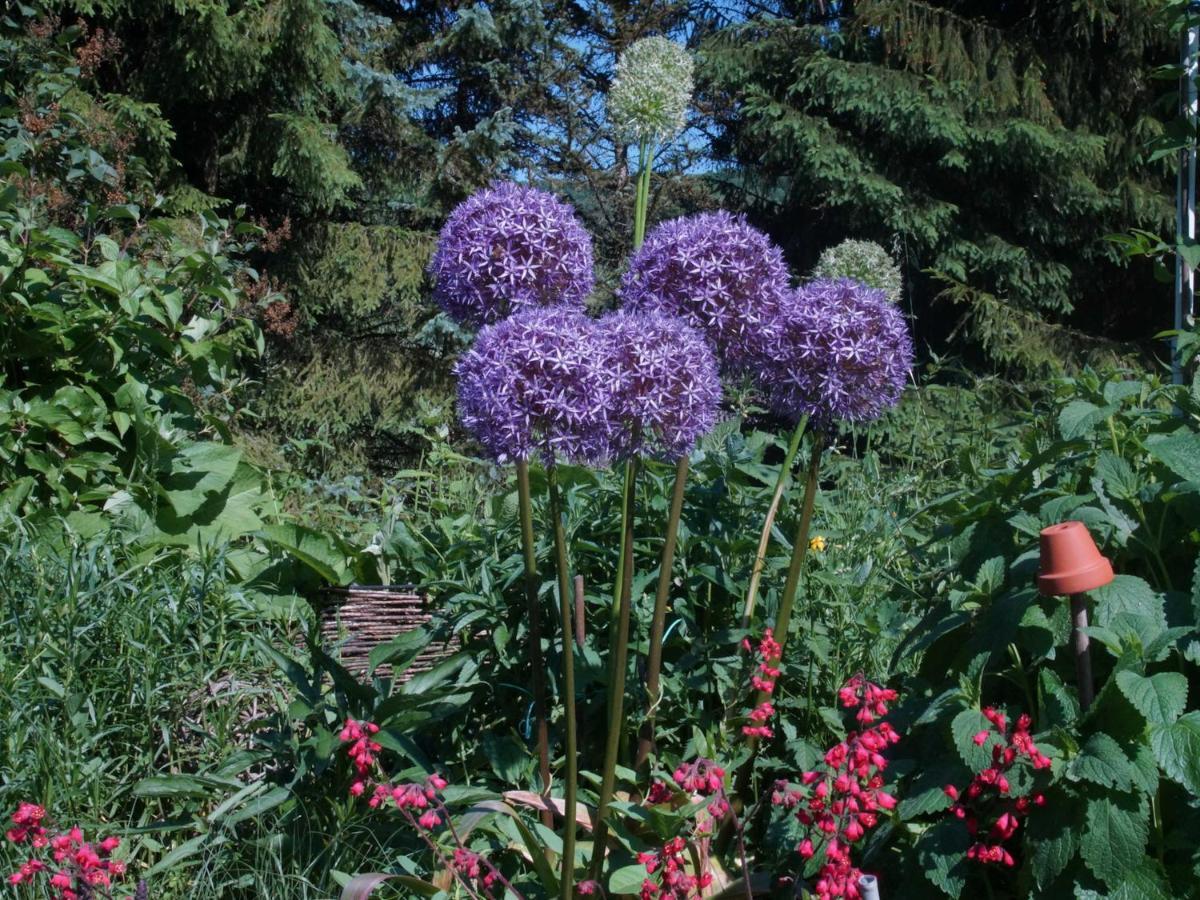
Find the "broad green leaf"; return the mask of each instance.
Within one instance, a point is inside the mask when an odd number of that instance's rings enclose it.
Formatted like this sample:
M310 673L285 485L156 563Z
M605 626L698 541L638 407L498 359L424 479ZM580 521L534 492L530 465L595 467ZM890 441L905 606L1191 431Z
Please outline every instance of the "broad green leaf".
M1116 679L1119 688L1135 707L1153 724L1171 724L1184 712L1187 703L1188 685L1186 677L1180 673L1164 672L1147 677L1128 670L1117 673Z
M919 863L926 878L951 898L958 898L966 884L968 869L966 853L971 841L965 825L956 819L948 819L940 822L922 835L916 846Z
M1132 764L1118 743L1105 733L1096 733L1089 737L1081 748L1079 754L1071 761L1068 771L1069 777L1075 780L1083 780L1106 787L1113 787L1127 791L1132 785Z
M1135 796L1106 797L1088 799L1086 810L1086 822L1080 843L1080 851L1086 865L1096 876L1112 887L1119 885L1132 870L1143 861L1150 830L1146 821L1148 806Z
M208 442L190 445L182 449L170 462L168 473L162 480L167 499L178 516L189 516L196 512L208 499L209 494L220 491L233 479L241 458L241 451L231 446Z
M1147 450L1151 456L1163 463L1182 479L1188 481L1200 481L1200 434L1188 433L1146 442Z
M327 581L334 584L344 584L349 578L346 554L326 535L298 524L279 524L266 526L259 532L263 539L288 553L311 569Z
M1002 738L997 734L988 720L977 709L967 709L956 715L951 725L954 744L964 762L972 771L978 773L992 764L992 747L1003 743ZM977 744L974 739L979 733L986 733L986 738L982 744Z
M1183 716L1173 723L1152 725L1150 731L1150 743L1156 760L1167 776L1183 785L1194 795L1200 795L1200 711L1195 711Z
M1129 872L1120 884L1104 895L1090 890L1079 891L1076 895L1076 900L1177 900L1179 895L1171 889L1159 863L1155 860L1146 858L1134 869Z
M1095 470L1096 476L1102 480L1109 494L1120 499L1129 500L1136 498L1140 486L1138 479L1127 461L1110 451L1104 451L1099 456Z
M1163 596L1157 593L1143 580L1135 576L1117 575L1112 582L1091 592L1093 603L1095 624L1119 634L1126 633L1133 629L1145 646L1168 627Z
M1064 439L1071 440L1086 435L1097 425L1119 410L1119 404L1112 404L1101 407L1083 400L1073 400L1061 410L1058 421L1060 433Z
M1044 888L1051 883L1067 868L1079 849L1078 823L1071 807L1072 802L1067 796L1055 800L1055 814L1032 816L1028 821L1029 832L1028 837L1032 851L1030 862L1034 878L1039 887Z
M648 877L646 869L643 865L631 865L619 868L612 873L608 882L608 891L609 895L620 894L638 894L643 883Z
M948 808L953 802L943 789L950 784L961 786L967 784L971 777L971 772L963 766L955 764L949 765L936 765L921 770L913 781L902 794L898 811L902 821L906 821L928 813L939 812Z

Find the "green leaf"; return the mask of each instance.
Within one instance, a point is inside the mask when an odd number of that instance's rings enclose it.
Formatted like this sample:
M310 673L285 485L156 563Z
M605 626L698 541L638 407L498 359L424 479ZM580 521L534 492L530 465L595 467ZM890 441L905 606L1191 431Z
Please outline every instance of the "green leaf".
M619 868L611 874L608 884L608 891L609 895L618 894L639 894L643 882L648 878L646 868L642 865L631 865Z
M1182 674L1170 672L1159 673L1148 677L1127 670L1118 673L1116 677L1118 686L1126 697L1150 723L1167 725L1175 721L1184 712L1187 703L1188 685L1186 677Z
M1154 592L1145 581L1134 576L1117 575L1112 582L1091 592L1091 596L1094 602L1096 625L1110 629L1117 634L1136 633L1144 647L1153 641L1155 637L1168 628L1163 595Z
M1149 830L1146 820L1148 808L1135 797L1127 796L1116 797L1109 796L1087 800L1086 824L1080 843L1081 854L1086 865L1096 876L1112 887L1119 885L1144 859Z
M1140 487L1138 479L1127 461L1109 451L1104 451L1100 455L1096 465L1095 473L1102 481L1111 495L1120 499L1131 500L1135 498Z
M922 815L947 809L953 802L944 789L948 784L961 785L965 784L970 780L971 774L964 766L957 764L943 764L923 768L903 793L898 812L902 821L906 821Z
M926 878L950 897L958 898L966 884L967 868L966 852L970 844L970 837L964 824L956 819L948 819L939 823L924 833L916 845L919 863Z
M1029 845L1032 849L1030 861L1034 878L1039 888L1044 888L1055 880L1067 867L1078 851L1079 847L1078 825L1070 797L1055 798L1055 815L1032 816L1029 820Z
M1073 400L1064 407L1060 413L1058 422L1061 435L1066 441L1087 435L1098 423L1102 422L1119 410L1119 403L1099 407L1092 403L1081 400Z
M208 835L202 834L179 845L163 857L144 874L148 879L160 872L170 871L201 851L208 839ZM224 843L224 839L219 837L212 841L213 846Z
M346 553L329 537L299 524L278 524L264 527L259 533L265 541L285 551L310 568L325 580L334 584L344 584L349 578Z
M1183 785L1194 795L1200 795L1200 711L1193 711L1170 724L1154 724L1150 730L1150 743L1156 760L1167 776Z
M136 783L133 788L133 795L140 797L207 797L212 793L213 787L212 783L193 776L178 775L148 777Z
M279 806L292 797L292 792L286 787L278 786L257 797L224 819L224 824L232 826L249 819L255 818L270 810Z
M1182 479L1188 481L1200 481L1200 434L1188 433L1170 437L1148 441L1146 448L1151 456L1163 463Z
M1083 780L1106 787L1113 787L1123 790L1130 790L1133 775L1131 763L1118 743L1107 734L1097 733L1089 737L1080 750L1079 754L1070 763L1067 775L1074 780Z
M241 458L241 451L231 446L208 442L203 442L187 446L171 459L168 472L162 481L168 501L178 516L189 516L197 511L208 499L208 495L222 490L232 481Z
M1175 900L1179 896L1170 887L1159 863L1155 860L1146 858L1122 880L1123 881L1105 895L1089 890L1080 891L1075 894L1076 900Z
M957 714L951 724L952 733L955 746L964 762L976 774L991 765L992 755L992 747L1003 743L1002 738L997 734L988 720L977 709L967 709ZM987 737L982 745L976 744L973 738L981 732L986 732Z

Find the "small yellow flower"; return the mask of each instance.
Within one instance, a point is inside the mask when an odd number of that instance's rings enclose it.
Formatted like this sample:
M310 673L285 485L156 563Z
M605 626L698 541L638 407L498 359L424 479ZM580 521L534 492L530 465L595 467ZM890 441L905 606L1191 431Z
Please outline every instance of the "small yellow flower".
M809 549L816 552L823 552L827 546L825 538L819 535L812 538L809 543Z

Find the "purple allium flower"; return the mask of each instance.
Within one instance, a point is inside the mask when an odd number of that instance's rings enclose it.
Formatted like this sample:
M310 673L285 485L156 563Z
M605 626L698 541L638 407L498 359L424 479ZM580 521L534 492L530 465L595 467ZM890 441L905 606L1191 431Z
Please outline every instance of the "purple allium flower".
M580 309L594 282L591 240L570 206L544 191L511 183L501 183L477 193L456 207L443 227L429 270L435 281L434 296L446 312L458 322L475 326L494 322L525 308L563 305Z
M873 420L898 402L913 362L913 346L904 317L882 292L849 279L812 281L795 290L780 308L770 333L769 349L757 363L757 379L772 409L794 420L807 413L818 427L830 427L838 421L863 422Z
M609 419L611 377L605 372L595 321L573 310L559 308L529 309L481 329L474 345L456 364L460 420L490 455L499 461L526 460L539 451L548 464L557 458L588 461L603 461L612 442Z
M658 311L681 317L698 329L713 343L724 365L738 370L758 353L764 324L771 321L788 288L788 272L781 252L765 234L749 225L743 217L719 210L671 220L656 227L632 259L619 291L622 304L634 311Z
M690 452L699 438L712 429L717 419L722 394L716 359L701 333L679 318L656 312L640 313L621 311L604 316L597 325L603 349L604 366L611 381L614 440L610 455L619 458L637 454L675 459Z

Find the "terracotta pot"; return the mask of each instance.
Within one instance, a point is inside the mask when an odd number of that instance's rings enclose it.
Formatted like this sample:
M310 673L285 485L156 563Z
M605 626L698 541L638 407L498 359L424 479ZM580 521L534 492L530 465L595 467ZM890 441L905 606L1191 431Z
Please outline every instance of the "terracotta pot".
M1109 560L1101 555L1086 527L1079 521L1068 521L1041 530L1040 573L1037 580L1039 592L1045 595L1071 595L1083 593L1110 583L1114 577L1112 566Z

